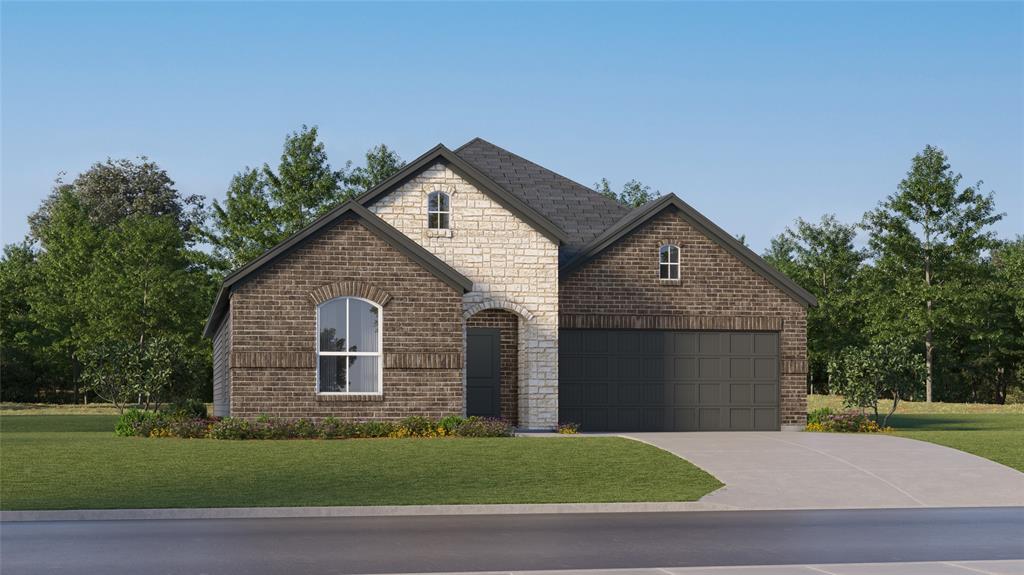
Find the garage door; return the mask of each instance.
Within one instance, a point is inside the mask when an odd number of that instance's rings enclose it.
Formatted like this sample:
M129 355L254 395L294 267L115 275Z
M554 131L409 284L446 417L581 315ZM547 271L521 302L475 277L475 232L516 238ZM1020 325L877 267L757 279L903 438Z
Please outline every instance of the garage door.
M576 422L586 431L779 430L778 333L611 330L560 330L559 416L561 422Z

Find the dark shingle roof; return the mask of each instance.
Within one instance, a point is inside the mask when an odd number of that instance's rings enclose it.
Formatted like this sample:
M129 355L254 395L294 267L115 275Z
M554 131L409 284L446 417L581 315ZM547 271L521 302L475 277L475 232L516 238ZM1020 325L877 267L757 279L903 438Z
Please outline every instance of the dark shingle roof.
M560 228L569 237L560 250L560 260L564 262L573 257L584 246L625 216L630 209L576 182L479 138L475 138L456 150L455 154L473 166L503 188L520 199Z

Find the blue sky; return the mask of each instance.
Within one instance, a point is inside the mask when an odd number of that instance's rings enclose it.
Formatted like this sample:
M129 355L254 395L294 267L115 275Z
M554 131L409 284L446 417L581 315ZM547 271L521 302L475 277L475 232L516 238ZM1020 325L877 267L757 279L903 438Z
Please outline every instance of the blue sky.
M760 251L796 217L815 219L828 211L853 222L894 188L925 143L942 147L969 183L983 178L1007 216L997 229L1004 238L1024 231L1024 3L968 3L478 4L12 3L2 3L2 23L2 242L18 241L26 232L25 218L48 192L57 173L77 174L99 159L147 155L167 170L182 192L221 198L231 176L245 166L277 161L283 136L303 124L318 125L333 163L359 158L368 147L384 141L410 160L440 141L452 148L477 135L588 185L605 176L618 186L632 177L679 196Z

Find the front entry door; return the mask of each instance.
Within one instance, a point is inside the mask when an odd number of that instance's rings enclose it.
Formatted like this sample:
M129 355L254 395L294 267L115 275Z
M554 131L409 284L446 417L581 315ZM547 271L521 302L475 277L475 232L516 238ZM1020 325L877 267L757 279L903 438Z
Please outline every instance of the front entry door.
M493 328L467 328L467 357L466 410L468 416L476 416L500 418L500 330Z

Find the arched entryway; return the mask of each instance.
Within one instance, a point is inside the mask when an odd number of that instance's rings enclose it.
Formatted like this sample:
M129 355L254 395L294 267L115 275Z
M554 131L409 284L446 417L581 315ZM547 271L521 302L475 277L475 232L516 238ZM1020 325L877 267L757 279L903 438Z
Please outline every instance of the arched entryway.
M518 425L519 399L519 331L520 317L507 309L489 308L475 312L466 321L466 414L501 418L514 426Z

